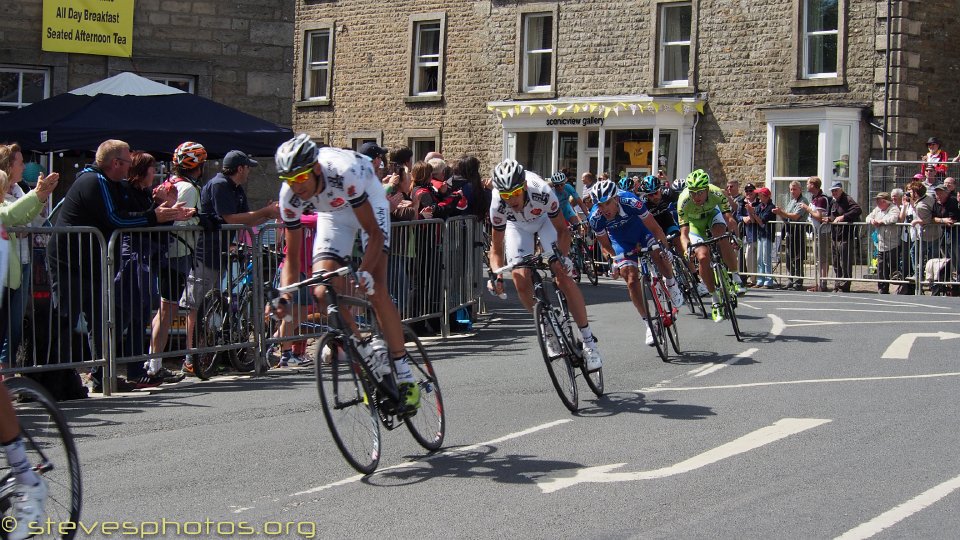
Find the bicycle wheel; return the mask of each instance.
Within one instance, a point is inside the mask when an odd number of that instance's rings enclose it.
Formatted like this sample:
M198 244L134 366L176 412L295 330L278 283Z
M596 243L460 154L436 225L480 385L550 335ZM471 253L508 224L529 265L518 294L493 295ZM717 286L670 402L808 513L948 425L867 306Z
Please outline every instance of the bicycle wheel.
M222 344L224 322L225 318L225 306L221 292L214 290L207 293L201 301L197 308L197 319L194 336L194 348L214 347ZM216 373L218 352L205 352L193 355L194 373L202 380L207 380Z
M662 315L665 331L671 347L673 348L675 354L679 355L682 354L679 339L677 309L673 306L670 295L665 283L661 280L657 281L656 290L660 305L663 311Z
M567 341L558 322L549 307L545 306L541 301L535 305L535 317L538 339L551 381L563 404L572 412L578 411L578 394L575 374L569 357L571 353L570 346ZM558 354L557 356L552 356L548 350L547 339Z
M242 299L237 312L232 315L232 319L230 341L239 343L244 342L250 343L249 347L231 350L229 354L230 363L237 372L248 372L254 369L257 355L256 340L256 333L254 321L254 317L263 315L254 312L253 297L253 291L247 291Z
M696 315L698 308L703 318L707 318L708 316L703 300L697 289L697 277L692 274L684 261L674 257L673 262L674 273L685 299L691 314Z
M604 387L602 367L598 370L592 372L588 371L586 364L582 356L583 344L573 327L572 320L565 298L561 290L557 290L559 306L562 313L562 327L567 340L571 347L572 353L576 356L577 360L576 364L579 368L588 386L598 398L604 394Z
M581 281L584 270L584 263L582 253L575 243L571 248L571 256L573 261L575 272L574 278L575 282L579 284Z
M4 381L15 407L28 460L33 468L47 484L48 496L45 507L46 517L55 523L79 523L82 504L82 483L80 465L76 448L70 429L55 401L41 386L32 380L22 377L12 377ZM4 498L0 503L0 513L6 522L11 515L10 499ZM5 460L0 475L6 480L11 474ZM72 539L77 533L73 531L65 531L61 538Z
M732 285L727 277L725 268L718 268L714 275L717 280L717 286L720 294L724 315L731 323L737 341L743 341L736 316L734 301L736 296L732 289Z
M381 453L381 435L378 416L372 391L373 387L352 348L346 347L341 336L329 333L321 338L315 349L315 373L319 396L325 419L335 443L343 456L352 467L363 474L370 474L377 468Z
M654 344L659 356L663 362L669 362L669 353L664 322L662 318L661 311L658 300L654 295L649 278L644 278L643 283L643 289L644 300L648 317L647 323L654 337Z
M421 342L410 328L404 325L406 348L410 358L410 367L420 389L420 406L415 416L407 418L405 422L409 431L416 441L427 450L434 451L441 448L445 434L445 415L440 386L432 365Z
M589 282L594 286L598 286L599 280L595 261L590 251L591 250L584 245L582 252L582 256L584 271Z

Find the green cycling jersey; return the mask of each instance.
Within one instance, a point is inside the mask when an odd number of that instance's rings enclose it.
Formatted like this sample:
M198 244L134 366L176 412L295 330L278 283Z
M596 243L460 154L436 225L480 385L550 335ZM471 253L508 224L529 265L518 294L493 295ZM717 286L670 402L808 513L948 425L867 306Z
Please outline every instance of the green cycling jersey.
M711 184L708 188L708 195L704 204L700 205L695 203L691 194L687 188L680 194L677 204L678 222L681 227L685 225L698 232L706 232L709 228L712 221L717 212L724 213L731 212L727 197L721 189Z

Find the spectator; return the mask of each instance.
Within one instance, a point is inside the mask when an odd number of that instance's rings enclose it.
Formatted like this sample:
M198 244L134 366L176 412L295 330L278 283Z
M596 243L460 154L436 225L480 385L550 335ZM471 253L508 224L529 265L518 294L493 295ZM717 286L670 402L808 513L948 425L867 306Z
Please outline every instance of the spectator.
M942 239L943 244L941 250L945 257L950 258L952 268L957 268L960 263L960 235L956 225L960 220L960 205L949 189L944 185L939 185L934 188L936 202L933 209L933 221L944 228Z
M388 266L388 281L391 295L403 318L409 315L409 301L411 290L409 278L413 262L416 257L416 240L413 228L409 226L392 227L391 256ZM390 206L392 223L416 220L420 212L411 198L413 186L410 170L413 153L407 146L390 151L389 158L390 175L384 178L385 189Z
M425 156L422 161L429 163L431 160L436 159L444 160L444 156L440 152L434 151L429 151Z
M875 197L876 205L867 217L865 221L877 230L878 241L877 272L878 281L877 286L879 294L889 294L890 280L893 274L894 270L898 268L900 257L900 234L896 226L899 220L899 214L900 210L893 202L892 196L886 192L881 192Z
M152 226L162 223L192 219L196 210L179 201L172 207L160 206L147 211L133 209L129 193L120 182L127 177L132 162L129 146L121 140L106 140L97 148L95 164L82 169L66 194L56 218L56 227L85 226L96 227L106 240L119 228ZM73 347L72 335L75 329L85 329L92 335L90 341L96 348L103 343L102 273L105 269L100 266L103 247L93 240L93 235L83 234L78 236L54 234L47 246L48 268L51 274L51 288L54 304L60 311L59 333L62 351L69 351L65 361L75 362L103 356L103 351L92 351ZM102 391L102 369L97 367L91 375L93 391Z
M384 178L386 171L385 172L383 157L388 153L386 149L380 147L374 142L366 142L360 146L358 152L366 156L372 160L374 172L381 181Z
M726 184L725 194L727 198L733 215L737 215L741 204L744 198L740 191L740 185L739 180L729 179Z
M937 180L942 179L945 175L947 171L946 163L949 159L948 155L942 147L942 143L938 137L930 137L926 143L928 151L923 160L927 165L923 166L920 172L924 172L929 168L934 168L934 175ZM940 183L938 181L933 183Z
M739 235L743 241L743 250L744 264L743 268L749 276L745 284L752 287L762 286L762 282L755 275L757 271L757 238L759 226L757 222L757 218L753 216L753 206L759 203L754 184L748 182L744 188L744 197L735 216L740 229Z
M911 260L916 263L915 272L922 272L925 266L926 261L937 256L941 231L940 225L934 223L933 209L936 202L933 196L922 182L916 180L908 185L913 205L914 216L910 223L916 234L911 236L916 240L911 247Z
M944 187L948 190L948 196L951 198L956 198L957 194L956 181L954 177L946 177L943 182Z
M161 356L165 351L170 328L178 309L178 303L185 294L188 280L194 263L196 238L193 232L173 232L168 235L170 240L160 274L160 307L152 322L152 329L150 353L152 357L147 368L149 376L162 376L166 382L176 382L188 374L193 374L192 354L187 352L182 371L176 375L163 368ZM199 224L199 207L200 193L199 184L207 157L206 149L199 143L188 141L176 147L173 157L173 174L161 185L161 189L176 189L176 204L194 211L194 217L176 224L182 226L195 226ZM187 313L187 348L191 350L193 343L193 330L196 324L196 309Z
M924 165L924 171L922 176L922 180L928 192L932 192L933 186L938 185L941 177L935 166L931 164Z
M775 218L774 208L771 191L766 186L755 190L759 198L758 202L748 208L751 220L755 222L756 227L757 255L757 271L759 275L756 280L757 286L772 289L777 288L772 276L773 270L772 265L773 227L771 223Z
M414 298L419 298L418 314L422 315L439 311L439 303L441 299L441 292L438 286L439 276L434 274L439 270L440 254L438 240L440 233L440 227L432 225L418 227L416 237L416 257L414 261ZM433 212L424 211L432 209L438 203L431 184L433 177L434 167L428 163L421 161L414 164L411 172L413 187L412 204L420 210L418 214L420 220L433 218Z
M491 193L483 188L480 173L480 160L474 156L465 155L454 162L452 169L452 188L462 192L467 201L467 208L463 213L475 216L480 224L488 219L488 210L490 203Z
M808 178L806 186L810 196L810 203L801 207L808 212L808 217L813 227L814 243L814 256L817 266L816 272L815 285L806 290L810 292L827 291L826 277L828 270L828 256L830 252L830 230L828 216L829 200L822 190L822 180L818 177L813 176Z
M833 249L832 253L835 279L833 292L849 292L851 287L852 269L852 245L854 237L854 223L860 220L862 213L861 206L844 192L841 182L834 182L831 187L831 195L833 199L830 205L828 216L832 224L831 231Z
M784 230L785 234L787 267L790 277L788 283L781 288L803 291L803 281L806 244L806 228L802 223L807 220L809 213L805 208L809 202L802 194L802 189L799 181L792 181L789 186L790 195L785 209L775 207L773 212L785 222Z
M584 186L581 195L581 199L588 207L592 207L593 203L591 194L592 186L596 183L597 179L593 173L589 172L584 172L581 177L581 180Z
M4 228L29 225L32 220L38 216L49 196L58 184L59 174L53 173L45 177L41 174L38 179L36 188L24 195L21 190L19 196L10 193L16 187L16 180L22 175L23 167L22 155L17 144L0 146L0 189L6 196L0 204L0 223ZM21 262L22 250L15 233L9 232L9 248L7 267L4 273L4 281L0 285L6 288L0 306L0 342L4 349L0 370L9 367L15 357L22 331L25 299L23 291L26 287L25 281L29 280L29 265Z

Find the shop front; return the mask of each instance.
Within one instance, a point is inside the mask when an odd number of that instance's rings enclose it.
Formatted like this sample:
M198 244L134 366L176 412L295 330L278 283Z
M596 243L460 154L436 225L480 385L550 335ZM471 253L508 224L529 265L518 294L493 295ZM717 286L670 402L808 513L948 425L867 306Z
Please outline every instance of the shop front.
M612 179L627 176L654 174L661 170L670 179L687 175L692 169L697 114L703 112L703 101L691 98L676 99L654 98L646 96L616 96L516 102L508 101L489 103L487 109L500 119L503 129L503 156L516 159L528 169L546 177L559 170L565 170L579 181L579 176L588 171L597 174L607 171Z

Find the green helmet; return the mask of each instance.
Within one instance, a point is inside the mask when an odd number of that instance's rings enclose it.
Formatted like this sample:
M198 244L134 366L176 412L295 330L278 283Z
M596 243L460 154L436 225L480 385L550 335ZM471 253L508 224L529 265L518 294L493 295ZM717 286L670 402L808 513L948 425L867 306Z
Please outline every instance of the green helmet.
M687 176L686 183L686 188L692 192L704 190L708 188L710 184L710 178L708 174L700 168L692 172Z

